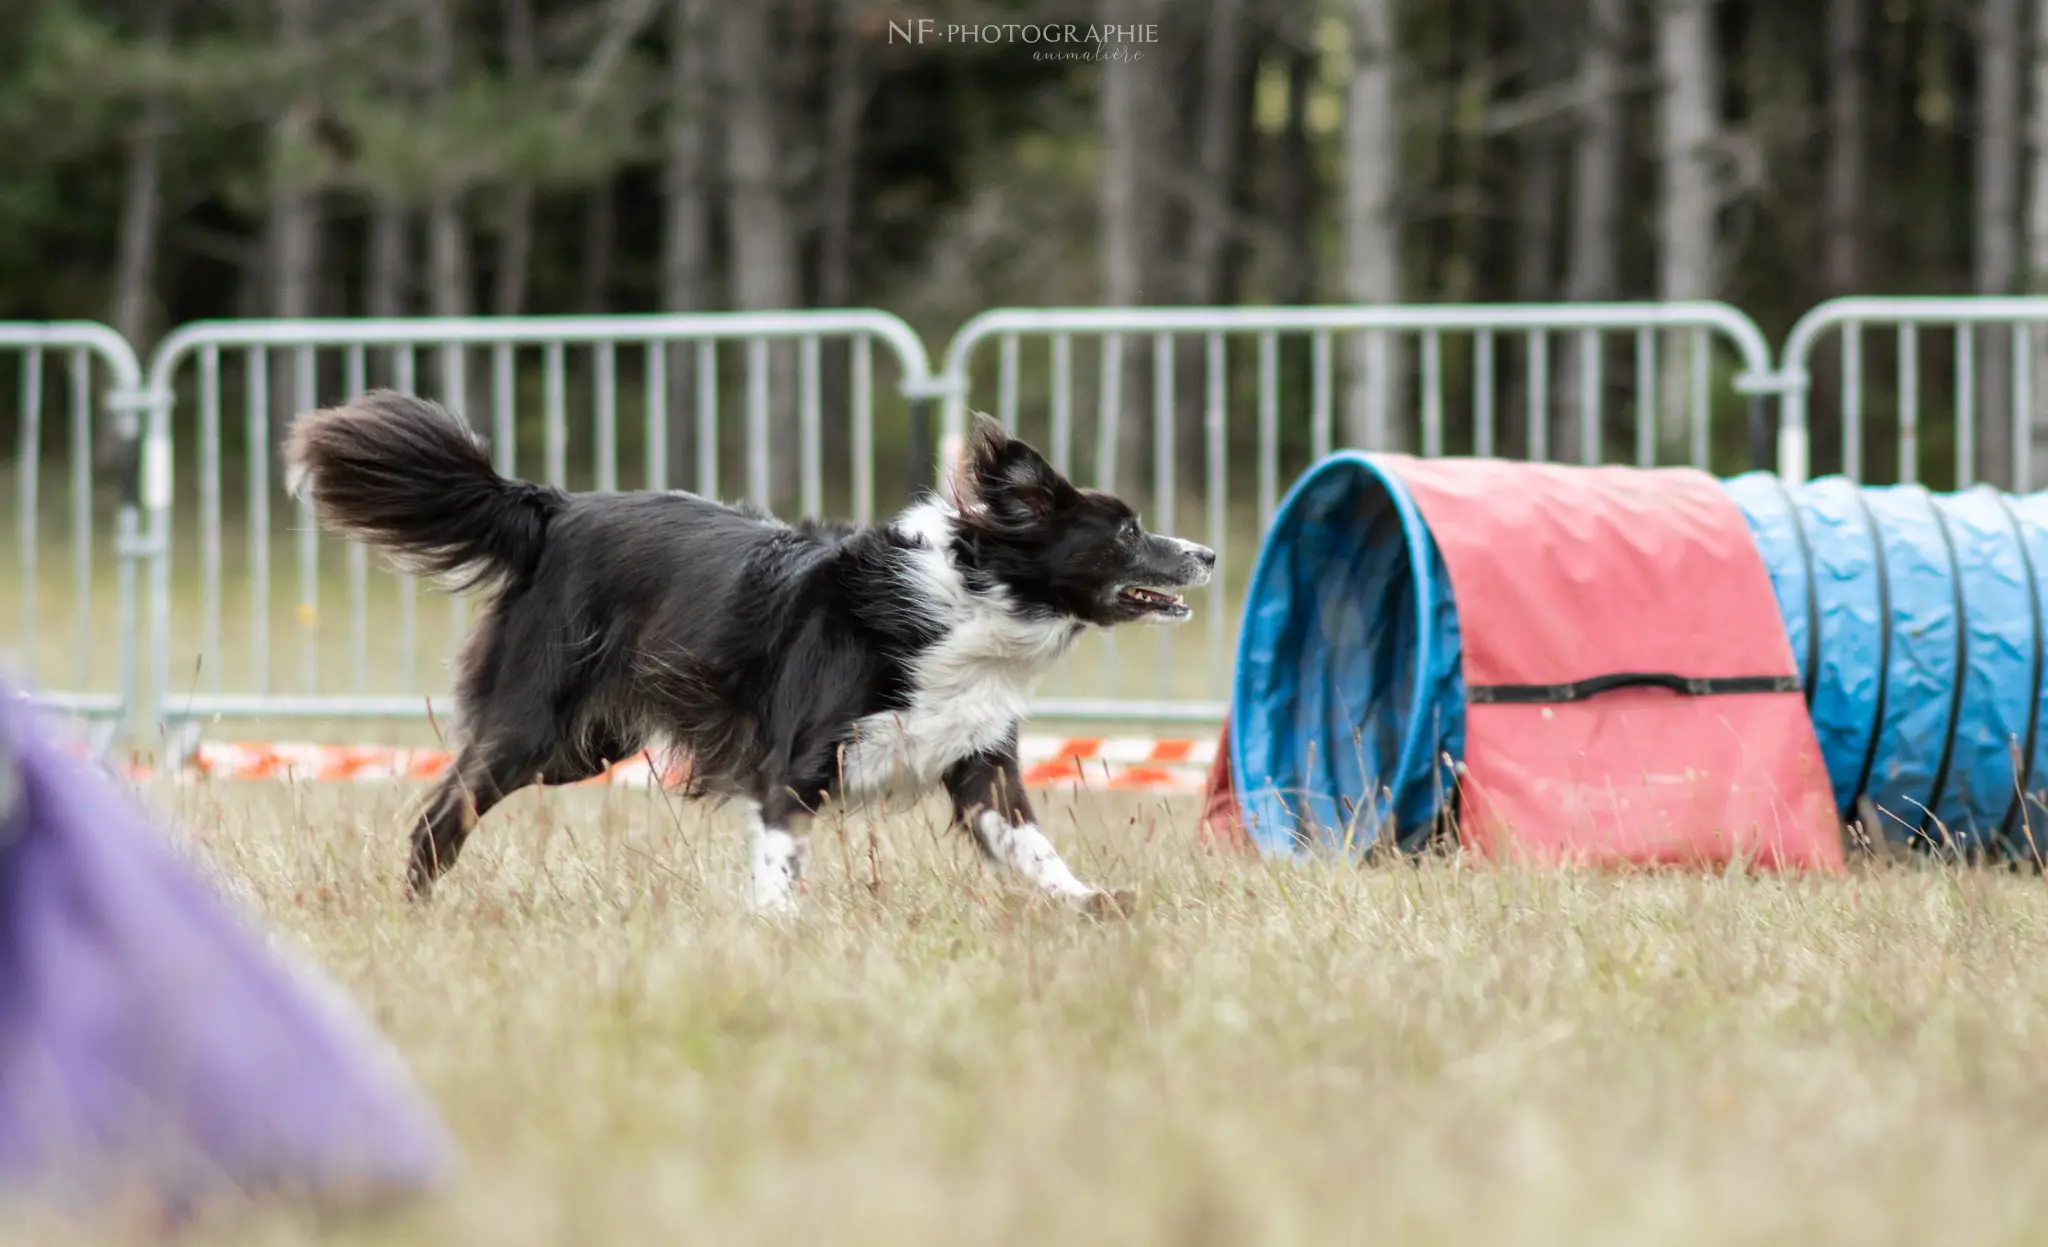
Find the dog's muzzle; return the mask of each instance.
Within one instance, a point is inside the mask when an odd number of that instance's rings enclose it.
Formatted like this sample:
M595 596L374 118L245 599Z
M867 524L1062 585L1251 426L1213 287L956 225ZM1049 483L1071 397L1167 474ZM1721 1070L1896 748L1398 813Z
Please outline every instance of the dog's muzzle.
M1177 622L1189 618L1192 612L1175 590L1202 587L1212 579L1217 559L1215 551L1199 544L1175 538L1166 538L1178 555L1170 569L1164 567L1157 578L1148 578L1146 582L1126 584L1117 588L1116 595L1121 604L1138 613L1139 617L1161 622Z

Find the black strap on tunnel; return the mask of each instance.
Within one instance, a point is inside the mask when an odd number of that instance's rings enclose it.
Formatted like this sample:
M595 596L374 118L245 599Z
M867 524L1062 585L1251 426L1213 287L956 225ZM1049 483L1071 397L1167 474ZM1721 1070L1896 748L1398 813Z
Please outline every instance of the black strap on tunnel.
M1866 795L1886 711L1893 627L1887 562L1883 542L1872 512L1861 490L1855 490L1853 495L1865 521L1872 547L1878 591L1879 657L1877 665L1877 688L1870 737L1850 804L1851 808Z
M2000 494L1999 500L2007 515L2020 550L2028 593L2032 631L2032 661L2029 688L2027 721L2023 739L2023 755L2015 764L2015 783L2013 797L2000 828L2001 837L2009 841L2015 824L2023 810L2025 794L2031 782L2042 692L2041 683L2043 672L2043 631L2041 626L2039 588L2036 570L2023 527L2007 496Z
M1938 505L1929 502L1949 560L1952 586L1955 636L1954 657L1955 668L1945 736L1922 815L1919 832L1923 837L1927 835L1945 791L1952 763L1953 749L1968 669L1967 617L1961 572L1951 530L1944 512Z
M1810 711L1819 679L1818 666L1820 659L1820 620L1811 549L1804 533L1803 523L1797 505L1782 478L1774 474L1770 477L1786 504L1804 576L1807 625L1806 660L1802 668L1805 673L1804 701Z
M1467 702L1481 704L1555 704L1577 702L1617 689L1644 687L1662 688L1689 696L1705 696L1796 692L1801 689L1798 675L1718 677L1690 677L1667 673L1622 672L1606 674L1575 682L1550 685L1522 684L1475 685L1467 689Z

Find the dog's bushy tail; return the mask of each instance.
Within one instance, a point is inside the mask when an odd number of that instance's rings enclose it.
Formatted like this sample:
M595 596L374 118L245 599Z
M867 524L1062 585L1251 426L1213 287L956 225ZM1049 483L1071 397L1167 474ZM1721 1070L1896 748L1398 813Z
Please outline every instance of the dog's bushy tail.
M479 437L458 417L431 401L388 390L375 390L340 406L303 414L294 421L285 451L288 486L295 495L308 488L323 525L386 551L405 572L438 578L455 590L527 577L536 568L550 520L565 506L568 497L555 488L507 479L496 472Z

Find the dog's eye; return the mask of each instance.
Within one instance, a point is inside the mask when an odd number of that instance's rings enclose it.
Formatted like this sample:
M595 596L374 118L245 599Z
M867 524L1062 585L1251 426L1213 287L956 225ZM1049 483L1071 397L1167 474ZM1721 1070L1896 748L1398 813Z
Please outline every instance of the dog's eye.
M1126 519L1122 525L1118 536L1125 540L1136 540L1140 533L1140 527L1136 519Z

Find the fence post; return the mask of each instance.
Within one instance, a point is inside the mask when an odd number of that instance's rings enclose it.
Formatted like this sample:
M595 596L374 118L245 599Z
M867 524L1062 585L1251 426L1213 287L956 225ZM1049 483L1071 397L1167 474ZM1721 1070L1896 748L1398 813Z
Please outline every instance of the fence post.
M133 731L138 727L137 584L135 561L148 555L139 530L139 511L144 505L142 415L148 403L143 391L125 385L107 394L106 406L113 419L114 452L119 458L109 465L115 471L120 501L116 515L115 547L117 560L117 631L119 642L117 685L123 711L117 730Z
M34 475L40 471L40 453L34 442L43 395L41 353L55 349L69 353L73 430L94 429L90 443L75 431L70 466L74 488L74 542L89 538L91 545L79 545L78 687L48 689L36 677L33 644L26 651L29 698L86 722L90 747L102 753L132 721L139 681L136 629L137 477L133 453L138 425L140 368L131 345L114 330L95 321L0 322L0 349L24 352L22 408L23 458L15 469L23 478L23 527L20 537L26 548L38 541ZM93 621L101 616L91 554L102 538L92 487L96 474L113 478L118 499L114 520L115 581L114 692L94 691L86 655L97 640ZM25 560L24 609L35 611L36 593L32 556ZM103 388L96 379L102 368L109 378Z
M167 680L157 660L169 647L155 643L159 637L167 638L169 622L169 587L166 563L168 522L172 498L169 427L171 395L144 383L111 392L106 403L115 417L117 440L121 448L120 507L117 514L118 610L121 645L119 681L126 711L124 727L133 732L141 728L137 691L141 680L138 562L147 561L149 571L149 608L151 669L148 673L152 711L161 723Z
M142 500L147 516L147 532L142 553L149 561L150 592L149 649L151 656L152 710L159 724L169 722L171 689L169 672L171 591L169 562L171 513L174 500L174 470L171 422L175 393L155 375L152 362L147 399L147 422L143 433Z
M909 450L909 486L912 493L934 483L933 474L937 466L931 444L930 413L932 399L928 397L911 397L908 402L910 443Z
M1788 484L1801 484L1808 478L1810 453L1807 403L1810 378L1804 368L1786 368L1779 376L1781 418L1777 441L1778 474Z
M1747 397L1749 430L1753 466L1759 470L1773 470L1789 485L1805 481L1809 463L1809 439L1806 408L1808 376L1803 367L1782 363L1776 371L1740 375L1734 379L1735 389ZM1777 398L1778 418L1775 438L1770 437L1770 399L1774 394Z
M912 467L911 490L943 485L948 469L938 458L953 440L964 435L966 428L966 397L968 388L964 356L957 357L950 350L942 359L939 371L904 383L904 392L909 399ZM934 402L941 404L939 427L935 438L931 426L931 410Z

